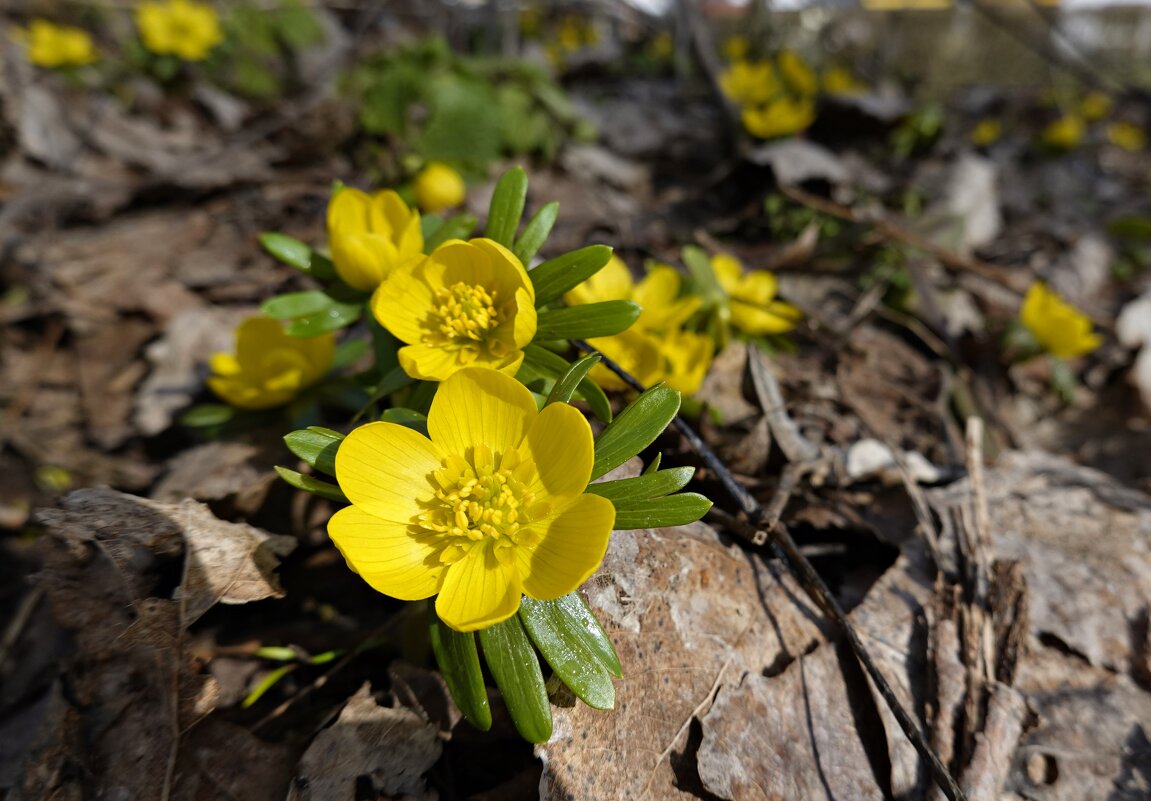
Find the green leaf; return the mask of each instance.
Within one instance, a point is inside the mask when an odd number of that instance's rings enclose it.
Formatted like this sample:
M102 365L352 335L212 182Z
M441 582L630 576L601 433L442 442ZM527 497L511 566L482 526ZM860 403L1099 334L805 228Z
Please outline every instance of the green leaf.
M333 357L331 370L339 370L353 363L365 355L371 348L370 344L362 339L349 339L337 345Z
M631 301L613 300L556 309L541 310L538 314L536 336L539 340L555 339L578 339L610 336L626 330L640 315L642 308Z
M312 248L306 244L294 238L278 232L264 232L259 235L259 240L264 249L277 260L306 274L311 274L312 270L311 264Z
M567 621L567 626L583 640L584 645L606 671L617 678L622 677L623 673L621 664L610 639L601 626L578 592L574 592L549 603L555 604Z
M433 604L429 603L429 631L432 648L442 675L453 699L465 718L479 730L486 731L490 729L492 721L491 712L478 655L474 634L455 631L442 622L435 613Z
M412 429L428 437L427 416L408 408L392 408L387 410L380 416L380 420L404 426Z
M287 328L287 333L293 336L302 337L314 336L347 327L355 322L361 317L363 310L363 303L350 303L334 302L329 306L321 311L296 318Z
M460 214L448 219L430 236L425 239L425 252L430 252L443 243L452 239L467 239L474 231L478 222L477 218L470 214Z
M281 320L298 318L323 312L337 302L333 298L321 291L313 290L285 294L273 297L265 301L260 308L262 313L270 317Z
M593 479L603 475L631 458L650 445L676 416L681 402L679 391L660 385L649 389L636 398L601 434L596 442L595 459L592 472Z
M237 410L227 404L202 404L191 407L180 416L180 423L189 427L198 428L219 425L229 422L235 417Z
M503 697L514 724L521 735L531 743L544 743L550 738L552 731L550 704L538 658L518 616L478 631L486 663Z
M247 709L257 703L260 698L286 675L294 670L298 668L298 664L287 664L276 668L263 678L241 702L241 708Z
M609 262L612 254L612 248L605 245L591 245L556 257L544 262L529 272L535 291L537 308L559 299L564 294L596 273Z
M490 202L488 219L485 231L485 236L510 249L514 248L515 236L524 210L528 185L527 175L522 167L517 166L504 173L498 181Z
M581 699L594 709L611 710L615 703L615 689L610 675L586 644L574 621L564 613L559 600L539 601L526 597L522 599L519 616L532 641L555 673Z
M342 503L349 503L347 498L337 485L308 476L287 468L276 465L275 469L282 479L294 487L330 500Z
M569 363L562 357L536 344L530 344L524 349L525 359L516 375L517 379L527 385L538 379L543 381L548 392L554 384L570 367ZM576 395L588 403L596 417L606 423L612 422L611 405L602 389L589 378L585 378L580 382Z
M517 257L525 267L529 266L532 260L546 241L558 217L559 203L552 201L543 206L532 218L525 227L522 233L515 243L514 252Z
M618 530L656 528L683 525L699 520L712 507L712 501L697 493L680 493L659 498L637 499L613 502L616 507L616 516L614 528Z
M335 455L345 435L333 430L317 426L311 426L307 428L294 431L284 437L285 443L291 452L313 468L330 476L335 476Z
M601 358L600 354L594 352L586 355L571 365L567 370L555 383L545 402L545 406L552 403L559 402L564 403L568 402L589 371Z
M712 267L710 259L706 251L696 246L689 245L682 248L681 255L685 266L697 285L697 289L704 301L704 306L712 306L722 304L726 296L725 292L720 285Z
M613 502L656 499L678 491L686 485L694 473L695 467L679 467L628 478L588 485L587 491L605 497Z
M387 372L373 390L369 404L374 404L402 388L416 382L398 365Z

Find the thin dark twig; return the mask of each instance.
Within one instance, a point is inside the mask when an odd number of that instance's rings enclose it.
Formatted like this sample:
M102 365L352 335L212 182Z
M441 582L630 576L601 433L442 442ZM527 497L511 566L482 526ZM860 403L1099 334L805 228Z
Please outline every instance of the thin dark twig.
M734 531L752 544L762 543L765 528L769 538L768 543L776 556L791 569L811 598L846 636L849 646L920 757L926 762L933 779L950 801L966 801L965 795L911 716L902 706L891 687L865 648L861 639L831 591L800 550L787 529L779 520L768 521L768 515L756 499L738 483L719 458L686 421L677 415L674 424L740 508L743 517L732 519ZM602 363L633 389L643 393L645 387L616 363L601 352ZM598 352L584 341L573 341L576 347L585 352Z

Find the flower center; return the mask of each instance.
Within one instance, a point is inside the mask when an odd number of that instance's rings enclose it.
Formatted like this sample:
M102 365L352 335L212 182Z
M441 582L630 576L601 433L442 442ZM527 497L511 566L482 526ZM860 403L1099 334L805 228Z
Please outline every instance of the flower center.
M435 343L430 342L426 344L441 344L446 341L466 345L484 341L491 330L497 327L500 321L500 315L495 305L498 292L494 290L489 291L485 287L458 282L449 287L435 290L430 326Z
M533 493L526 488L516 472L522 461L517 451L509 451L498 459L486 445L475 446L471 460L455 455L444 458L442 467L432 472L432 478L437 488L434 497L417 519L421 527L447 541L439 559L444 564L454 563L478 543L491 547L502 563L510 560L513 546L529 546L538 541L538 535L526 526L544 512Z

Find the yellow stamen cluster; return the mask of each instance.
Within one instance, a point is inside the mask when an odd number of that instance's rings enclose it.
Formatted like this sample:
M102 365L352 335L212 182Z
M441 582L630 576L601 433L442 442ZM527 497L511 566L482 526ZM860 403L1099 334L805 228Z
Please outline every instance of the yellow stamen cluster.
M418 518L420 527L450 539L438 558L442 564L451 564L463 557L474 543L488 542L501 562L511 558L513 546L532 545L539 536L524 527L544 511L536 508L535 496L515 474L522 461L517 452L511 450L498 459L486 445L475 447L471 461L456 455L445 458L441 468L433 472L432 477L437 487L431 507Z
M502 317L496 306L499 291L481 286L459 282L447 287L434 289L434 302L428 320L429 333L423 337L424 344L438 346L453 345L471 349L482 342L490 346L499 345L493 340L489 341L489 333L498 326Z

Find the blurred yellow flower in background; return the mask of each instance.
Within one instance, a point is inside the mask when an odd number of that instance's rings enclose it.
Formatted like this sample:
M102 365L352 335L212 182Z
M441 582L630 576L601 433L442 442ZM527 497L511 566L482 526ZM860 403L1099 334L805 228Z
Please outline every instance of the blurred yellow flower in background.
M840 66L835 66L825 71L822 82L823 90L829 94L835 95L846 96L862 94L868 91L869 87L854 76L850 70Z
M1031 285L1024 299L1020 313L1020 321L1045 351L1051 355L1064 360L1084 355L1096 349L1103 340L1094 332L1090 318L1065 301L1042 281L1037 281Z
M1133 123L1122 121L1118 121L1108 125L1106 129L1106 135L1109 142L1114 145L1130 152L1136 152L1144 149L1146 142L1146 134L1143 128Z
M683 329L684 323L700 308L701 299L694 295L680 296L683 281L678 271L667 265L655 265L637 285L624 261L614 256L603 269L565 295L566 302L575 305L613 300L630 300L642 306L641 315L631 327L618 335L588 339L589 343L647 387L662 381L686 395L694 393L699 387L711 363L714 353L714 343L711 337ZM628 386L604 365L595 365L589 374L602 388L622 391Z
M534 288L525 269L514 254L490 239L479 238L468 241L450 240L426 257L395 269L373 296L371 306L376 319L405 344L397 353L402 367L412 377L423 380L443 381L464 367L483 366L514 375L524 358L523 349L534 337L537 323Z
M781 89L772 64L768 61L738 61L732 65L719 76L720 87L726 97L734 103L741 106L764 103L776 96Z
M737 328L752 336L784 333L793 329L802 318L802 311L786 302L775 300L779 286L775 275L769 271L757 270L745 273L741 262L729 254L720 253L711 257L711 265L720 286L727 295L731 323Z
M1049 124L1043 132L1042 137L1043 142L1050 147L1061 150L1072 150L1081 144L1085 135L1086 127L1083 118L1075 115L1066 115Z
M819 78L815 72L799 54L792 50L784 49L779 52L777 56L778 71L784 83L789 91L800 96L811 96L818 93L820 86Z
M984 118L978 123L971 132L970 137L973 144L980 147L987 147L996 142L1001 138L1002 132L1002 124L998 119L990 118Z
M546 601L571 593L600 567L615 519L615 508L609 500L586 492L595 456L591 428L582 414L567 404L553 403L538 413L532 394L515 379L489 369L471 368L457 372L440 385L432 402L427 421L429 437L399 425L380 421L357 428L342 441L336 456L336 477L352 505L336 513L327 525L331 538L352 569L377 591L406 601L436 596L436 613L449 627L461 631L477 631L512 617L519 608L522 595Z
M135 18L143 43L148 50L159 55L173 55L185 61L200 61L206 58L214 47L222 42L223 36L217 12L211 5L190 0L145 0L136 7Z
M759 106L745 106L742 111L741 118L746 130L754 136L764 139L768 139L791 135L807 129L816 117L816 106L813 98L780 97L775 100Z
M414 192L417 205L426 213L437 213L443 210L459 206L466 198L466 185L461 175L449 165L435 160L427 163L416 177L414 184Z
M52 69L86 66L98 60L98 54L91 36L85 31L79 28L55 24L43 19L33 19L26 30L15 29L13 38L25 45L28 59L34 65L45 68Z
M1097 121L1107 116L1112 111L1113 101L1109 96L1101 92L1094 91L1087 94L1079 104L1078 115L1088 122Z
M244 321L236 330L236 349L234 354L221 352L211 356L210 365L213 375L206 383L213 392L232 406L252 410L272 408L290 402L305 389L319 381L332 367L336 337L331 333L313 337L295 337L288 335L279 321L264 317L252 317Z
M722 51L724 56L728 61L733 62L741 61L745 59L750 51L749 41L744 36L734 35L726 39L722 46Z
M386 190L370 195L354 188L343 188L336 191L328 206L327 223L331 255L336 270L342 280L354 288L364 291L373 291L396 266L422 255L424 243L418 211L409 208L394 190Z

